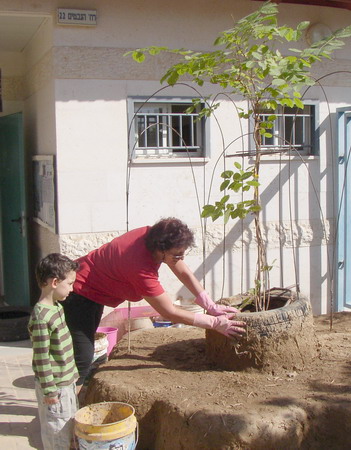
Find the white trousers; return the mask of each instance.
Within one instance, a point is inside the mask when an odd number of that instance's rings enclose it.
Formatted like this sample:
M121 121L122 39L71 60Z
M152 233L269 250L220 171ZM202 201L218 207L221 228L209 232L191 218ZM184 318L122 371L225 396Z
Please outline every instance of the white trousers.
M35 382L35 389L38 403L38 407L41 430L41 434L44 450L68 450L73 436L74 416L78 409L78 402L76 392L76 387L75 383L68 386L62 386L58 392L59 402L55 404L51 405L44 404L44 396L40 384L37 379Z

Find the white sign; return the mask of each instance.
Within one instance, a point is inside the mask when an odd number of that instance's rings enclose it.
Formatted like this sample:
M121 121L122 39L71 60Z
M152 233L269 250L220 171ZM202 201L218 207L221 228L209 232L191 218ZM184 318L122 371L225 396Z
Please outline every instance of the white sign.
M96 26L97 22L97 14L96 10L66 9L68 8L58 8L57 13L57 24L73 25L92 26Z

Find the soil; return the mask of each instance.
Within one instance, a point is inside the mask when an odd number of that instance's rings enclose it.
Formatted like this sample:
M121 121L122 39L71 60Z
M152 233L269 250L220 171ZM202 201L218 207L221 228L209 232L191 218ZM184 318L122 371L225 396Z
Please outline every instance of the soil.
M130 354L128 350L128 336L123 337L110 356L110 360L99 367L90 381L85 404L107 401L126 402L134 407L140 430L138 450L221 449L347 449L351 448L351 358L351 313L335 313L332 330L330 330L330 316L320 316L313 318L318 345L318 356L304 366L288 370L282 367L269 373L252 369L239 372L218 369L206 359L205 331L193 327L148 329L132 332L130 336Z

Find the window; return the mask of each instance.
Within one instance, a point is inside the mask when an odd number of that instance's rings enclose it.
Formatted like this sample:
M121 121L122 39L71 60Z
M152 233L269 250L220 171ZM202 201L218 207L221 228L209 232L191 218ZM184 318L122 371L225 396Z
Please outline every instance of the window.
M262 136L262 152L277 152L281 153L285 150L293 156L296 150L302 155L314 155L318 153L318 142L316 138L317 134L316 121L316 105L305 105L304 109L281 107L273 113L277 116L272 129L266 130L274 136L266 137ZM273 112L266 111L262 113L262 121L266 121L269 116Z
M191 101L167 101L163 100L157 101L148 101L137 99L131 101L129 114L131 119L130 132L130 152L133 158L144 157L181 157L185 158L192 157L200 157L204 156L204 131L205 127L203 119L199 119L200 106L192 113L186 113L186 109L193 105Z

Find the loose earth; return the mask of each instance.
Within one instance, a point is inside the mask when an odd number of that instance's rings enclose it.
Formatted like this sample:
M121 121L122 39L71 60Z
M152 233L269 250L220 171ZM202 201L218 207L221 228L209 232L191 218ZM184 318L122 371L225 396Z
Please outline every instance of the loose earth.
M190 449L194 450L247 449L351 449L351 389L350 385L351 369L351 313L335 313L333 320L333 327L330 331L330 316L320 316L313 318L318 342L318 356L304 366L288 370L282 367L270 373L263 373L253 369L244 372L226 371L217 368L207 360L205 348L205 331L193 327L173 328L158 328L132 332L130 336L130 353L128 353L128 336L124 337L114 349L109 361L99 366L90 381L85 404L107 401L126 402L134 407L140 430L138 450L169 450Z

